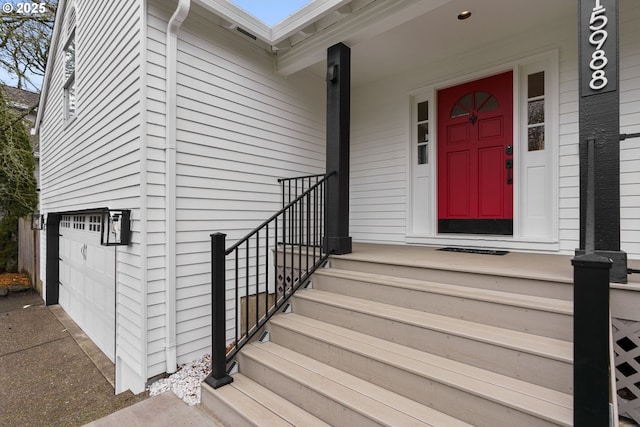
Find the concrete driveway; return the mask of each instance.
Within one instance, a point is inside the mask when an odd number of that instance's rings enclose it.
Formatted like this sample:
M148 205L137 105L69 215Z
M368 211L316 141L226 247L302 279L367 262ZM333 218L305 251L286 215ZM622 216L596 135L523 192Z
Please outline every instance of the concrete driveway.
M129 392L116 395L110 381L90 357L93 343L85 337L86 342L82 343L83 333L71 322L65 321L66 315L59 306L46 307L38 294L32 290L0 297L0 415L0 426L80 426L108 415L132 404L147 399L146 393L136 396ZM107 360L106 367L113 365ZM77 340L83 344L84 350Z

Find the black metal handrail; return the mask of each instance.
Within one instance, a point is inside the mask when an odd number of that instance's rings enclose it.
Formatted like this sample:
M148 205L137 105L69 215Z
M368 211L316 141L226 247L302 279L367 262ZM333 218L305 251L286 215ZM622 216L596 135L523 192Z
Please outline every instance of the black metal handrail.
M317 174L313 175L309 175L293 177L283 178L278 179L278 183L281 184L282 204L283 209L288 203L294 200L300 195L324 178L326 174Z
M325 174L316 174L314 175L298 176L278 179L278 183L281 184L281 196L282 208L283 208L293 201L325 177ZM288 231L287 238L291 241L296 241L297 237L297 228L294 226L296 222L296 218L292 218L289 222L290 228ZM291 213L295 216L296 212Z
M311 183L302 190L280 210L226 250L226 235L222 233L211 234L212 250L212 372L205 381L214 388L230 383L233 379L226 373L226 367L240 349L253 338L264 325L307 280L329 255L322 250L326 215L325 209L326 181L334 172L327 175L304 177L305 181ZM226 305L227 301L235 305L232 318L227 320ZM278 180L280 182L295 182L296 178Z

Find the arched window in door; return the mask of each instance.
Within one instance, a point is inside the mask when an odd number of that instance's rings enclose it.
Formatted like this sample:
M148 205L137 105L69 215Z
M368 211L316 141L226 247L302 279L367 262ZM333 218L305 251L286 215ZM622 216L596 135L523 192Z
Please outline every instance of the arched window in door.
M487 92L481 91L476 91L467 94L460 98L454 105L451 111L450 118L456 118L466 116L470 116L469 120L474 124L477 118L475 114L477 112L485 112L493 110L499 107L498 101L494 96Z

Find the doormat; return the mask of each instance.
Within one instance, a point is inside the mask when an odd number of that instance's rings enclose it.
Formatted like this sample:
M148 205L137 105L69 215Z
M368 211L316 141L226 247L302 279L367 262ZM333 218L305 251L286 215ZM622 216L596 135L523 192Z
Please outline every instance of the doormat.
M509 251L497 250L479 249L448 247L437 249L440 251L456 252L467 253L479 254L490 255L496 255L500 256L505 255L509 253Z

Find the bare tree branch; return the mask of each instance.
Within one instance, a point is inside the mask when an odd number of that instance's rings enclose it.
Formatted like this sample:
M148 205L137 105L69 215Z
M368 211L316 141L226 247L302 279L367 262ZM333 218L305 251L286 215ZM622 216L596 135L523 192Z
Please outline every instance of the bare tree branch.
M4 69L9 75L17 78L17 87L22 89L29 85L39 90L32 81L32 76L44 76L48 52L55 19L55 13L57 6L57 0L50 0L46 3L44 12L17 13L17 0L12 0L8 2L14 5L13 12L0 14L0 68Z

